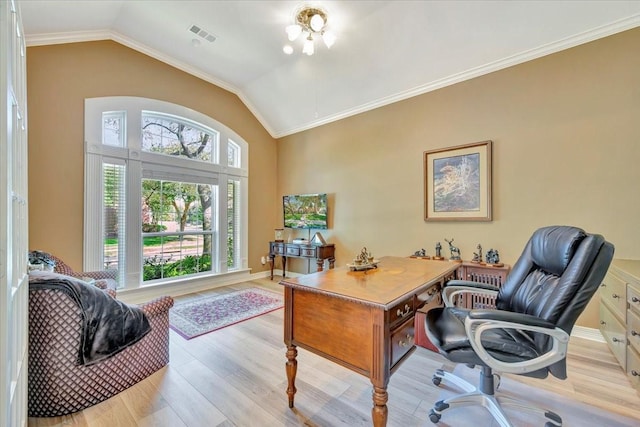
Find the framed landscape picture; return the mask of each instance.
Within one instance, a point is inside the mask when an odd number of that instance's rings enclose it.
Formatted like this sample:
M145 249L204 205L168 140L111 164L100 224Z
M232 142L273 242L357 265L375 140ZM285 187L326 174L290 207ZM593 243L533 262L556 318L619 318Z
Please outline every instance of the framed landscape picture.
M492 221L491 200L492 172L492 141L481 142L424 152L425 196L425 221Z

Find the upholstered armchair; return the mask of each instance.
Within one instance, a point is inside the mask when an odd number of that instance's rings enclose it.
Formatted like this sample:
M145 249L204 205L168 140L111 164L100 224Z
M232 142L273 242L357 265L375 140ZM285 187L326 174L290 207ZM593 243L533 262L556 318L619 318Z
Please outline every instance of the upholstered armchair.
M443 381L463 390L463 394L436 402L429 416L433 423L439 422L445 411L471 405L482 405L488 410L501 427L512 427L501 405L509 405L538 414L546 419L546 426L562 426L562 420L559 414L495 395L497 372L529 376L544 379L550 374L560 379L567 378L566 359L570 334L576 320L598 288L612 260L614 247L599 235L586 233L577 227L554 226L538 229L530 239L501 289L493 288L489 285L463 281L450 281L443 290L444 308L434 308L427 313L425 325L430 340L442 355L454 363L480 367L478 387L442 369L437 371L431 379L436 386ZM463 292L484 293L496 298L495 309L467 309L455 307L454 302Z
M31 253L37 253L41 256L43 256L53 261L54 263L53 271L57 273L81 279L86 278L90 278L95 280L95 286L96 286L102 289L111 289L115 290L117 286L118 270L114 269L94 271L80 272L75 271L62 260L56 256L46 252L38 251L32 251Z
M75 412L104 401L140 381L165 366L169 360L169 310L173 305L173 299L167 296L158 298L139 306L147 317L150 330L142 338L113 355L90 364L81 364L79 355L85 341L83 333L83 311L70 295L57 288L47 289L36 288L33 282L43 280L34 276L43 274L34 271L30 277L29 309L28 414L33 417L46 417L59 416ZM109 294L111 299L116 294L110 289L98 291ZM86 286L93 286L82 282Z

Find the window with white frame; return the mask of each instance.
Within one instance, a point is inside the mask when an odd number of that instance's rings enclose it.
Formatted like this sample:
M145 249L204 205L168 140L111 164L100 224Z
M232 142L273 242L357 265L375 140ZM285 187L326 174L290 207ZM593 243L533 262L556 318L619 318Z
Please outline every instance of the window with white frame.
M235 133L210 117L178 105L144 98L128 97L109 97L85 99L85 269L119 269L119 287L132 287L212 274L221 274L246 268L247 238L247 144Z

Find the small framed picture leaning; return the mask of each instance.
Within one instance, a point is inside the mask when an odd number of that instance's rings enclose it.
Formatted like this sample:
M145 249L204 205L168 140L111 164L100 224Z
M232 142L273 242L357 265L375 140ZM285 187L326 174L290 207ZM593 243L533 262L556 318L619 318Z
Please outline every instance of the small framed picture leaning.
M492 177L492 141L483 141L470 144L427 151L424 151L425 221L492 221L491 199Z

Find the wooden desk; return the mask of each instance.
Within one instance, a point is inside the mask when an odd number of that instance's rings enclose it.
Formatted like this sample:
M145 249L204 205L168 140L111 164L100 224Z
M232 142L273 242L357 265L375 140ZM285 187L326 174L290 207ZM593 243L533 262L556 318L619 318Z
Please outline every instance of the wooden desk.
M440 286L447 280L453 277L459 264L439 261L427 261L396 257L382 257L377 269L356 272L344 267L311 274L292 279L285 279L280 282L285 288L284 340L287 347L286 357L287 391L290 409L294 406L295 382L297 367L297 346L308 350L370 378L373 388L373 401L372 418L374 426L385 426L387 421L387 387L390 376L414 349L414 316L417 309L432 297L434 287Z
M288 257L312 259L316 259L317 269L318 272L323 271L324 261L328 260L330 269L334 268L335 258L335 244L316 245L309 243L300 244L280 242L272 242L270 244L269 254L270 268L270 279L273 280L273 273L276 256L282 256L282 264L283 278L286 277L286 262Z

